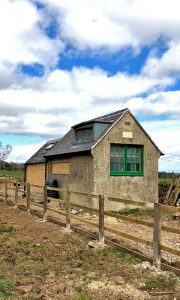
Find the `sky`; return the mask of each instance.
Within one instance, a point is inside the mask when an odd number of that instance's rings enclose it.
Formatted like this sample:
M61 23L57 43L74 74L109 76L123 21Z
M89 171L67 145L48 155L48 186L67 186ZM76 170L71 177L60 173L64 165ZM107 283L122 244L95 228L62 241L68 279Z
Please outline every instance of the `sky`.
M180 172L180 13L180 2L175 0L47 0L0 0L0 140L4 145L8 144L12 145L13 149L8 161L24 162L48 140L61 137L68 131L71 126L80 122L128 107L164 154L159 161L159 171Z

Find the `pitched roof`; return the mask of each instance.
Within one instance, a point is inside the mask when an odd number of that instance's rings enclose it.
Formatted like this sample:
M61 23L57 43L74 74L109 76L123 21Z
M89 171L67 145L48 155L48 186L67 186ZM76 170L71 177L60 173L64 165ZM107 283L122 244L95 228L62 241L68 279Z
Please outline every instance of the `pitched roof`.
M48 157L69 154L74 153L78 153L82 152L89 151L97 145L98 143L105 135L119 120L126 112L129 112L152 143L160 153L162 156L163 154L157 146L152 140L152 139L127 108L105 115L74 125L67 133L63 138L49 141L42 146L31 158L26 161L26 164L37 163L44 163L47 156ZM93 123L91 122L96 122L107 123L109 124L100 136L96 139L91 141L83 142L76 144L73 143L73 134L74 128L76 128L81 125L89 123ZM52 143L54 143L53 147L51 149L47 150L47 146Z
M44 156L46 157L48 156L52 156L66 154L82 152L86 151L90 151L93 145L97 143L97 142L106 131L122 116L128 111L127 107L126 109L120 110L110 114L101 116L97 118L92 119L88 121L84 122L74 125L64 137L53 146L50 150L46 152ZM75 128L81 125L89 123L93 123L91 122L102 122L109 123L109 126L104 130L103 134L99 136L96 140L89 141L76 144L73 143L73 128Z
M55 140L51 140L47 142L31 157L24 163L26 164L41 163L45 163L45 161L46 161L44 156L48 150L47 151L47 147L51 145L51 144L55 144L56 142L60 140L61 139L53 139Z

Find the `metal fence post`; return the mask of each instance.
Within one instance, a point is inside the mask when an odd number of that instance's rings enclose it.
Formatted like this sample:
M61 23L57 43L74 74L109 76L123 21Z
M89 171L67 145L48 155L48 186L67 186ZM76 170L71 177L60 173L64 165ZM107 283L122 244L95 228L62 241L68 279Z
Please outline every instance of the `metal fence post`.
M44 194L43 209L43 221L46 221L47 219L47 186L44 186Z
M161 204L159 203L154 203L154 217L153 234L153 265L158 268L161 268Z
M15 183L15 208L19 207L18 206L18 180L16 180Z
M104 195L99 195L99 241L100 243L104 243Z
M70 193L68 189L67 191L66 206L66 229L70 230Z
M26 185L26 192L27 206L27 212L30 213L30 185L28 182Z

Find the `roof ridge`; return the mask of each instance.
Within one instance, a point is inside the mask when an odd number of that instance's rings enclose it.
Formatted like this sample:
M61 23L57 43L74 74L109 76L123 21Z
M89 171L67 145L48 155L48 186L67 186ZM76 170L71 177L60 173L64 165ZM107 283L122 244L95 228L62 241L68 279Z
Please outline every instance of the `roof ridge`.
M128 108L124 108L126 109L119 110L115 112L110 113L105 115L100 116L94 119L94 120L106 117L118 115L123 113L124 112L130 110Z
M83 124L91 122L100 120L106 117L109 117L118 115L123 113L127 111L129 111L129 110L128 108L124 108L126 109L118 110L118 111L103 115L100 116L95 118L84 121L83 121L72 126L72 128L77 126Z

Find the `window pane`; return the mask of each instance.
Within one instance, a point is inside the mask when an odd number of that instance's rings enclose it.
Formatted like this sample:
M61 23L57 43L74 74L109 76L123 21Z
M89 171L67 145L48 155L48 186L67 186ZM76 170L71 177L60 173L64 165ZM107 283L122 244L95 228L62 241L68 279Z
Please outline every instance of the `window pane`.
M88 128L84 129L80 129L75 131L76 137L76 141L84 141L92 139L92 128Z
M140 171L140 164L138 162L136 165L136 171Z
M136 163L140 163L141 161L141 157L140 156L136 156Z
M136 147L136 151L137 155L141 155L141 147Z
M111 171L124 171L125 169L125 146L123 145L111 145L110 152L110 165Z
M136 162L136 158L138 158L134 155L132 155L131 158L131 162L134 163Z
M120 145L112 144L110 150L110 158L111 162L110 166L111 170L117 172L118 175L118 171L123 174L130 174L132 173L134 175L143 171L143 167L142 160L143 156L142 146L132 145Z
M127 171L136 171L136 164L130 163L128 163L127 166Z
M127 146L127 154L135 154L136 152L136 147L132 146Z
M124 171L125 169L125 165L124 164L120 164L120 171Z

